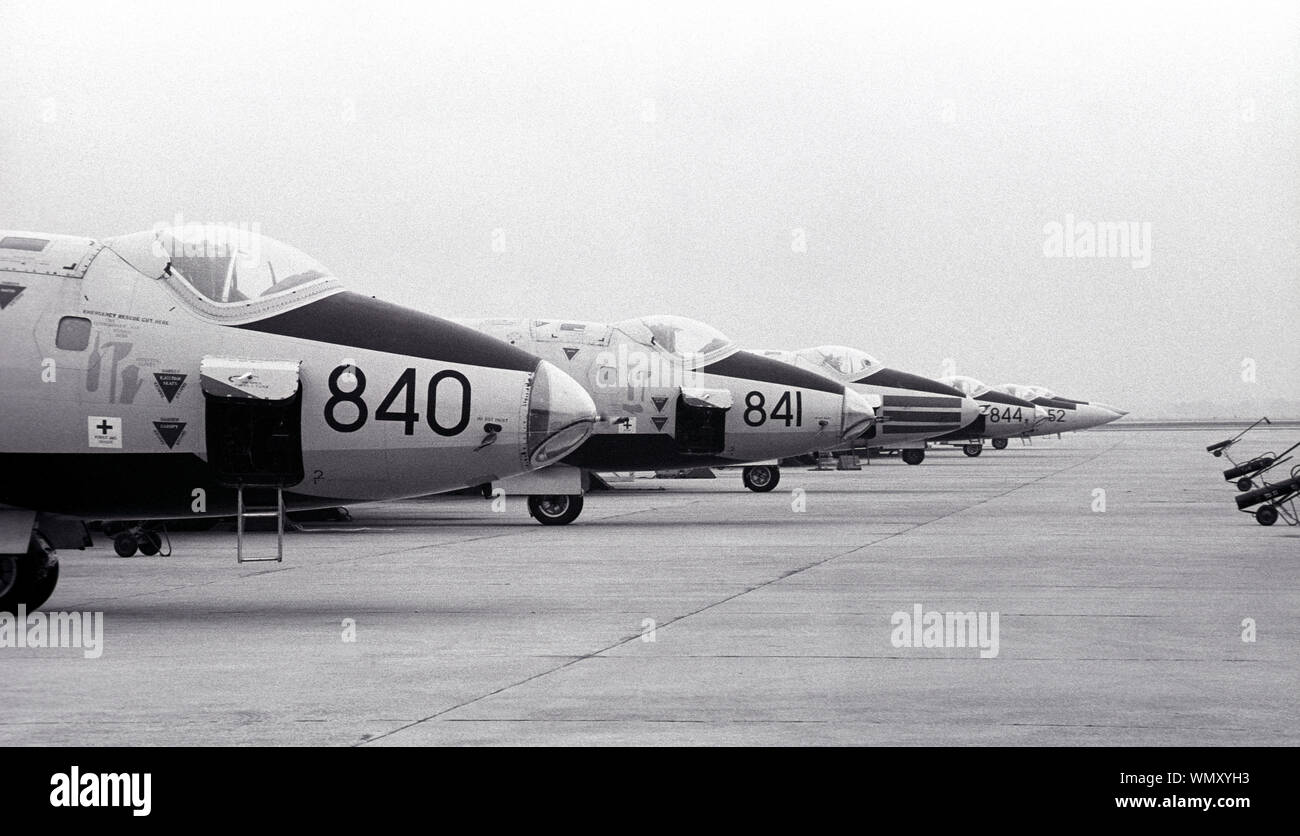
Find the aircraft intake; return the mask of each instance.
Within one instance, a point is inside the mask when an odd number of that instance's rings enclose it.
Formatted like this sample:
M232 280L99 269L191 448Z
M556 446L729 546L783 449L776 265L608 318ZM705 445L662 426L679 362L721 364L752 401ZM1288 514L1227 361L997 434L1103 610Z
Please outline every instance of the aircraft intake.
M530 463L535 467L541 467L563 458L583 443L591 433L598 418L594 402L590 396L576 381L545 360L538 362L530 392L528 410L527 450Z

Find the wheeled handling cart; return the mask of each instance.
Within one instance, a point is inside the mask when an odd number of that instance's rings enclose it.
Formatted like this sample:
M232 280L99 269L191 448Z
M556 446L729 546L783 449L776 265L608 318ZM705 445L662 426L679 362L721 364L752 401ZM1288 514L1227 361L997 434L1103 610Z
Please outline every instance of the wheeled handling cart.
M1236 503L1239 510L1253 515L1260 525L1272 526L1280 517L1290 526L1300 525L1300 517L1295 506L1295 500L1300 494L1300 464L1295 465L1284 480L1270 483L1265 474L1286 459L1283 459L1257 473L1255 477L1261 482L1262 486L1240 494L1236 497ZM1253 505L1259 507L1251 511Z

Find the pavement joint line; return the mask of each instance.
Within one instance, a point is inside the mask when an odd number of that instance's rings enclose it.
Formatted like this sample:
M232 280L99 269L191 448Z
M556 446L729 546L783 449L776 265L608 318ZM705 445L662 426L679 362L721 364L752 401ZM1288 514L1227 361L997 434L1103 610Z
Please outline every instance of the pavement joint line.
M970 509L1010 494L1027 486L1093 461L1124 443L1123 439L1091 456L1040 476L1005 491L895 533L885 535L880 538L798 568L742 590L687 613L675 617L654 628L660 630L753 592L859 551L906 534ZM421 719L364 739L352 745L358 747L390 737L486 699L570 668L582 662L602 655L639 639L642 634L638 632L623 638L603 648L573 658L561 664L438 711Z
M445 722L478 723L504 723L509 724L530 723L589 724L613 723L674 724L741 725L801 724L828 725L845 722L833 719L783 719L779 718L745 719L648 718L629 718L462 718L450 719ZM1122 724L1078 723L1046 723L1000 722L991 726L1024 727L1131 729L1171 731L1249 731L1245 728ZM854 719L848 724L899 727L899 723L889 720Z

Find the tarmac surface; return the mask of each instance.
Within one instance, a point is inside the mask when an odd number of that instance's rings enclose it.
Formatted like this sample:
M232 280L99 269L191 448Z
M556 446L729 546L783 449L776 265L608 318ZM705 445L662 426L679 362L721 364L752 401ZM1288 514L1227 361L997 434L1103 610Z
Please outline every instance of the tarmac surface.
M958 450L931 451L920 467L877 459L857 473L783 468L781 485L769 495L745 491L735 470L708 481L639 479L588 496L582 518L568 527L539 527L516 497L498 514L481 498L448 498L356 506L350 524L310 524L287 538L285 563L236 566L233 531L173 533L173 557L119 559L105 537L85 552L62 552L62 581L46 610L104 612L103 654L92 660L75 648L0 648L1 745L860 744L1295 745L1300 742L1300 528L1262 527L1234 506L1235 489L1220 478L1227 462L1204 453L1204 445L1233 433L1116 430L965 456ZM893 613L923 611L999 613L998 656L982 659L977 648L895 647ZM1240 444L1244 454L1289 446L1296 432L1260 429ZM255 534L252 549L273 551L273 535Z

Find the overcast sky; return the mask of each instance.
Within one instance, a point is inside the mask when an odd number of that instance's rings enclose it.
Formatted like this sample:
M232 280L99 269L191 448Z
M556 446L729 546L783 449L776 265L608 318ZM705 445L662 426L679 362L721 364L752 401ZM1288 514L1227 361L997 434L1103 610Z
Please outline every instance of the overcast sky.
M779 349L838 342L864 348L897 368L937 376L945 367L995 383L1023 381L1157 415L1177 401L1300 399L1300 151L1300 19L1295 2L1167 3L757 4L507 5L476 2L458 10L420 3L5 3L0 9L0 228L113 236L175 219L246 223L315 255L356 290L447 316L518 315L610 320L663 311L709 321L743 345ZM1132 224L1138 249L1104 258L1080 256L1087 222ZM1255 383L1243 379L1244 361L1255 361Z

